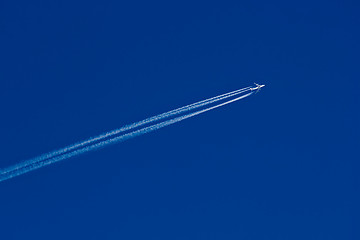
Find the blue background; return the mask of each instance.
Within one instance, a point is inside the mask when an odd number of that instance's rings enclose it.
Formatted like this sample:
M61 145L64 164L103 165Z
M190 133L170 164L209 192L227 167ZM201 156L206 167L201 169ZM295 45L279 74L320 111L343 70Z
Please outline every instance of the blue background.
M0 66L1 148L0 167L4 167L141 119L213 96L251 85L254 81L267 85L260 93L238 102L146 135L53 165L0 183L0 239L358 239L359 202L359 97L359 5L357 1L254 1L250 2L140 1L19 1L1 0L0 5Z

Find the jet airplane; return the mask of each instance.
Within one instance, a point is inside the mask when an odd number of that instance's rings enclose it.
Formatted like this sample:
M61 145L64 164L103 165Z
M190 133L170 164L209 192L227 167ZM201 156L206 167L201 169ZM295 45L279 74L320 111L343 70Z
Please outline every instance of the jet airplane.
M265 86L266 85L260 85L256 83L253 83L257 86L253 88L250 88L250 90L255 91L255 89L257 94L258 90L259 92L261 88Z

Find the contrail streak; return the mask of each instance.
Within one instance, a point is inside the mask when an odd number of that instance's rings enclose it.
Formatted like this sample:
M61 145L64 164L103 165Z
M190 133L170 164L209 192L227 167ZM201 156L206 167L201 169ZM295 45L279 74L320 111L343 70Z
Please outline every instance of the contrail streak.
M123 132L128 131L132 129L140 127L144 125L174 116L186 112L214 103L239 94L244 92L251 91L250 86L242 89L237 90L200 101L189 105L160 114L132 124L110 131L100 135L81 142L76 143L64 148L50 152L28 160L21 165L25 165L26 163L30 164L35 161L41 161L59 155L72 151L103 139L108 138ZM18 165L13 165L15 166L9 167L2 172L2 174L12 171L18 168Z
M59 161L91 151L99 149L108 145L116 143L147 133L151 132L164 127L214 109L250 96L254 92L249 88L245 88L208 99L173 110L121 128L98 136L99 137L92 138L83 142L72 145L63 149L46 154L40 156L4 169L0 171L0 182L39 168ZM231 97L238 95L249 90L251 92L249 93L225 102L191 113L155 124L142 128L138 130L134 130L128 133L124 133L119 136L113 136L120 133L152 122L161 120L185 112Z

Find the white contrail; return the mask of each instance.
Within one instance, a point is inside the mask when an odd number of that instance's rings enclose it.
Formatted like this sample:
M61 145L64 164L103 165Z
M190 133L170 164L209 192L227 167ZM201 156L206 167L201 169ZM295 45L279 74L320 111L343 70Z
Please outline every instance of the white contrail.
M164 127L197 115L225 105L244 98L251 95L253 91L249 93L233 99L214 106L178 117L174 118L136 130L134 130L128 133L125 133L119 136L115 136L106 140L105 140L85 146L77 150L66 153L70 150L65 151L64 154L47 158L43 158L42 156L17 164L16 165L0 171L0 182L39 168L62 160L91 151L104 147L110 144L112 144L126 140ZM171 110L169 113L174 115ZM68 147L63 149L69 149ZM238 93L233 95L240 94ZM135 125L133 124L128 126ZM188 107L192 105L188 105Z
M128 131L132 129L140 127L144 125L174 116L186 112L208 105L245 92L251 91L250 86L245 88L241 89L220 95L207 99L176 109L160 114L132 124L110 131L95 137L93 137L81 142L78 142L67 147L44 154L34 158L28 160L22 163L23 166L26 162L30 164L35 161L40 161L44 160L72 151L103 139L108 138L123 132ZM8 172L12 171L19 167L18 165L14 165L3 170ZM4 174L5 172L1 172Z

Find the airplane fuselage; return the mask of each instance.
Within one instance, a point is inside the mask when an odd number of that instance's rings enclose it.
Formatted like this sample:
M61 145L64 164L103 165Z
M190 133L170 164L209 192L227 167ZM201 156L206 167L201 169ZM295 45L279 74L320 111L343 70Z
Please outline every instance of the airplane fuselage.
M256 87L252 88L249 88L253 91L257 90L258 91L263 87L266 85L260 85L255 83Z

